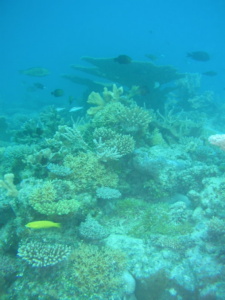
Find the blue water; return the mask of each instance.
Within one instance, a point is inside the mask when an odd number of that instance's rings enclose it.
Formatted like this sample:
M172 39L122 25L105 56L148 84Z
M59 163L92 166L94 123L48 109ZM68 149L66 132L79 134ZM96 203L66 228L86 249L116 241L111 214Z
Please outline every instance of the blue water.
M21 103L26 106L26 101L33 102L35 98L44 97L44 102L52 101L49 92L59 87L65 89L67 93L79 98L81 94L82 88L74 85L61 78L62 74L72 73L70 64L85 64L81 62L81 56L106 57L114 57L120 54L127 54L135 60L147 60L144 54L151 53L158 56L157 64L163 65L167 64L175 66L181 72L203 72L214 69L219 75L213 78L203 77L202 87L206 89L213 89L216 94L224 97L224 73L225 69L224 54L225 42L224 38L225 24L224 12L225 4L223 0L177 1L137 1L133 0L121 1L58 1L49 0L31 1L2 0L0 4L1 15L0 20L0 52L1 66L0 71L1 103ZM48 68L52 74L40 81L47 86L47 91L39 95L27 95L26 87L37 80L19 74L19 70L38 66ZM186 53L199 50L206 51L211 55L212 59L206 63L192 61L186 58Z

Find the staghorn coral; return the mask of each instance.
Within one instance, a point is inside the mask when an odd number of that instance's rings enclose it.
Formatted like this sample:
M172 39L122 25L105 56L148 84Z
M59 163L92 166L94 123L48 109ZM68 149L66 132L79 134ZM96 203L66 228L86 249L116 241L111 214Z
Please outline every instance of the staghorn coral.
M69 246L62 244L56 243L58 244L51 244L47 242L42 242L34 240L29 240L31 241L25 241L20 244L17 255L27 262L29 264L34 267L43 267L52 266L66 259L71 252L71 248Z
M93 140L96 148L96 153L100 160L105 161L112 160L116 160L122 157L123 156L133 152L135 143L134 138L129 135L125 135L117 133L111 129L110 129L102 127L101 128L97 128L94 132L93 136L94 134L95 139Z
M64 160L64 165L68 167L74 172L71 176L71 180L73 181L74 187L77 191L82 192L87 192L91 191L94 192L98 186L103 186L116 187L118 182L118 177L116 173L109 167L107 167L100 162L98 158L95 154L91 152L85 153L80 152L77 156L67 155Z
M58 127L58 130L54 136L53 139L54 140L61 144L61 146L65 145L66 146L71 146L75 149L82 149L87 150L88 146L86 142L85 142L81 133L77 127L76 124L72 124L74 125L71 127L64 125ZM50 142L50 138L48 141Z

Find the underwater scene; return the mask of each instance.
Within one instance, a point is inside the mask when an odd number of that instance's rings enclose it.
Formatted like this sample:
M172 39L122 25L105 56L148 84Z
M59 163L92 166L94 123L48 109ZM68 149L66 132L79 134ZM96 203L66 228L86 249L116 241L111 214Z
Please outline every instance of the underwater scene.
M0 4L0 189L0 300L225 300L225 38L225 2L221 0L178 1L124 0L106 1L38 0L2 0Z

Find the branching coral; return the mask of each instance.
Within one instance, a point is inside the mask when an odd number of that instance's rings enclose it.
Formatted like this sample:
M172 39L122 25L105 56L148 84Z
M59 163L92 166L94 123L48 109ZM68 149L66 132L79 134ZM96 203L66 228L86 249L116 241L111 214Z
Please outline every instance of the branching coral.
M119 101L120 99L120 97L123 93L123 89L122 87L118 88L117 87L114 83L111 91L107 89L109 88L105 87L104 88L102 95L102 97L99 93L93 92L89 95L87 102L90 104L94 104L95 106L88 109L87 113L90 115L94 115L99 111L103 109L106 104L112 101Z
M47 215L63 215L71 213L77 212L80 206L79 202L74 195L74 192L71 183L68 181L54 180L52 181L39 181L33 188L30 193L29 198L29 202L32 207L37 211L42 214Z
M17 255L27 262L29 264L34 267L45 267L54 265L62 261L67 258L71 251L71 249L69 246L62 244L52 244L44 242L40 242L35 240L27 241L22 243L19 247Z
M124 112L119 114L119 118L120 126L126 133L136 134L137 133L143 133L147 131L148 126L152 119L151 114L146 110L138 106L133 106L135 107L126 107Z
M85 153L80 152L77 156L67 155L64 160L64 164L72 170L73 170L73 174L71 175L71 179L73 182L75 189L80 192L85 192L90 191L94 192L98 186L103 186L116 187L118 182L118 177L116 173L111 169L102 164L94 153L91 152Z
M86 222L82 222L79 227L79 232L82 238L83 238L86 240L93 241L100 240L107 237L109 235L109 231L100 224L99 223L99 222L89 215L88 215L85 221Z
M95 294L98 299L110 299L114 295L118 295L120 290L122 290L123 286L122 274L126 266L125 257L123 253L117 250L113 250L109 248L98 248L97 246L81 244L79 248L74 251L71 256L73 263L73 272L75 283L79 291L83 298L81 299L91 299Z
M93 134L95 138L94 141L95 146L97 155L102 161L115 160L119 159L119 158L132 152L133 152L135 143L134 139L129 135L125 135L117 133L111 129L110 129L102 127L96 129Z

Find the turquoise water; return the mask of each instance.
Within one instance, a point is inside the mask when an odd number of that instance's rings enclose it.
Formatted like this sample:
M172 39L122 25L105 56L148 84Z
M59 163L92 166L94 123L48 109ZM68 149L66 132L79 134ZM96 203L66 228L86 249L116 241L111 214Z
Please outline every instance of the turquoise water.
M225 172L224 100L225 94L224 58L225 4L221 1L117 1L0 1L0 56L1 60L0 81L0 300L79 300L87 299L110 300L223 300L225 296L224 266L225 260Z

